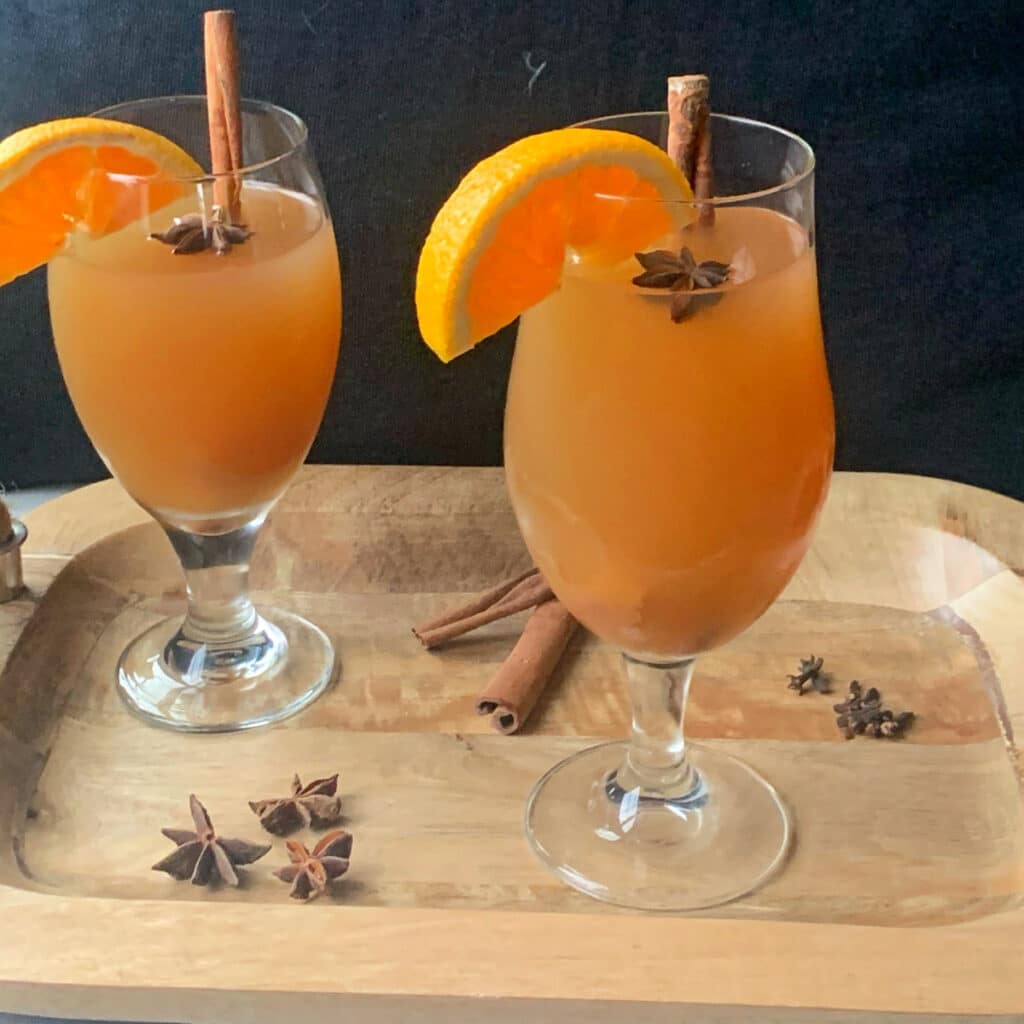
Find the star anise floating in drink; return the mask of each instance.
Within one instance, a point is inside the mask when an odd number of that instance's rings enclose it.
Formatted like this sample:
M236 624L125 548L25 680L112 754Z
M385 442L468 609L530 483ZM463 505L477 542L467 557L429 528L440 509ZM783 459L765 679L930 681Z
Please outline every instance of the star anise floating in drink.
M215 879L232 886L238 886L239 878L235 868L240 865L250 864L264 856L271 848L270 844L258 844L239 839L225 839L217 836L207 811L194 794L188 799L195 831L167 828L162 830L163 834L178 845L175 850L153 866L153 870L164 871L178 880L190 879L193 885L205 885Z
M660 249L634 255L645 271L632 279L632 283L638 287L670 290L673 294L671 308L671 318L676 324L686 320L702 308L715 304L722 299L722 292L708 292L701 294L702 290L716 288L728 280L730 269L728 264L713 260L697 261L688 247L684 246L678 253Z
M212 250L217 256L229 253L233 245L242 244L253 235L246 225L228 223L222 206L214 206L208 219L199 214L190 214L174 218L173 224L163 232L152 233L149 237L172 247L172 255L187 255Z
M334 823L339 819L341 811L341 800L337 793L338 773L331 776L315 780L303 786L297 774L293 777L290 796L278 799L269 799L249 802L250 808L258 815L261 825L272 834L283 836L304 827L322 828Z
M353 841L352 835L343 830L335 830L323 836L311 851L302 843L290 839L286 844L291 863L277 870L274 874L280 879L293 885L289 894L292 898L307 901L327 892L330 882L342 876L348 870Z

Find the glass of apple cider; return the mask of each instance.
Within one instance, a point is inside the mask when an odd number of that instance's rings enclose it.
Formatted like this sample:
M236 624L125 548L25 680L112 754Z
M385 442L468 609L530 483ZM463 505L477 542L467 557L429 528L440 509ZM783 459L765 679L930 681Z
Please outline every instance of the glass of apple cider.
M690 203L606 194L590 198L604 226L661 219L666 231L638 257L613 263L570 254L559 288L521 315L506 408L505 459L509 491L527 547L557 596L584 626L623 652L633 709L631 739L588 749L555 766L536 786L527 811L528 838L543 861L569 884L609 902L658 910L712 906L743 895L771 876L783 861L792 832L779 794L756 771L715 746L690 746L683 738L683 716L696 656L731 640L755 621L778 596L802 561L827 490L834 449L833 407L822 339L814 248L813 153L806 143L783 129L739 118L711 115L714 198ZM664 147L668 116L655 113L598 119L585 127L634 133Z
M155 624L127 648L117 669L118 688L131 709L151 722L189 731L232 731L279 720L304 706L328 686L335 662L332 644L320 629L291 611L254 607L248 592L248 566L259 528L303 461L319 427L335 372L342 324L339 264L332 223L305 126L298 117L269 103L241 101L245 165L234 173L186 179L92 171L109 179L88 190L106 205L89 217L103 232L73 231L65 249L49 263L49 305L58 358L73 404L99 455L127 491L164 528L186 572L187 613ZM206 98L170 97L117 105L95 116L129 122L159 132L209 166Z

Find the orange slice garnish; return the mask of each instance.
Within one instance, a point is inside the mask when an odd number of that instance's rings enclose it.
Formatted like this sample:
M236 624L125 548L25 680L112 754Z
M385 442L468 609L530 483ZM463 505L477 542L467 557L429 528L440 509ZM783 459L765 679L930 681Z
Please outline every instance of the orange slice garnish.
M665 152L638 136L608 130L569 128L523 138L481 162L467 174L436 217L421 254L416 278L416 304L421 334L432 349L445 363L472 347L558 288L568 252L581 262L618 262L689 220L692 195L688 182Z
M126 123L93 118L75 118L48 122L18 131L0 142L0 285L45 263L61 249L69 232L80 226L97 235L115 230L181 196L184 187L175 178L201 176L202 168L182 149L154 132Z

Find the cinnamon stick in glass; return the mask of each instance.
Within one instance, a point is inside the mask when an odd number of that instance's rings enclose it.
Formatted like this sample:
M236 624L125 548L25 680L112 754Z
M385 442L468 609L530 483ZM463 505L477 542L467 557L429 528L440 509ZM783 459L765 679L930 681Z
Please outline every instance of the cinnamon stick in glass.
M697 200L710 198L712 193L711 135L709 97L710 82L706 75L693 74L668 77L667 105L669 117L667 152L690 182ZM711 226L714 222L714 208L710 203L698 204L698 223L702 226Z
M214 202L228 213L231 223L239 223L241 218L240 201L241 181L230 173L243 168L242 127L240 104L240 72L233 10L213 10L204 13L204 44L206 85L212 173L219 176L214 183Z

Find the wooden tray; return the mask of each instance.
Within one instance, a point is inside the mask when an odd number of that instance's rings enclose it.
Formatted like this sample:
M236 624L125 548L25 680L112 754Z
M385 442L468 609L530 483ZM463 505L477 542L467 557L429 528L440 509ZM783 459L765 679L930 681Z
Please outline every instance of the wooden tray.
M909 1011L931 1019L1005 1019L1024 1010L1024 817L1021 764L1012 737L1024 731L1024 505L986 492L937 480L839 473L813 550L783 599L741 639L701 661L692 694L688 733L738 752L776 782L796 815L798 841L785 873L752 897L700 916L641 915L607 908L563 888L534 861L521 834L522 805L532 783L558 758L599 738L624 735L627 711L616 656L591 638L577 642L523 736L499 737L473 711L473 698L512 644L519 622L503 622L438 654L422 652L409 624L523 567L527 562L496 469L306 468L270 520L254 574L258 596L293 606L322 624L337 642L344 668L335 688L308 711L278 728L228 737L184 736L147 727L126 715L111 685L115 659L129 638L183 601L175 559L158 529L109 481L62 498L32 513L25 571L33 594L0 611L0 827L11 837L0 852L0 1010L140 1020L328 1020L423 1021L676 1020L684 1003L716 1020L840 1020ZM285 861L280 839L238 892L198 889L148 869L169 847L159 827L187 825L187 793L201 795L223 835L262 836L245 800L280 793L295 770L306 777L340 770L347 826L356 835L353 866L332 900L298 905L269 871ZM794 695L784 679L799 655L823 653L840 683L853 677L878 685L891 705L916 709L919 719L906 741L840 740L828 697Z

